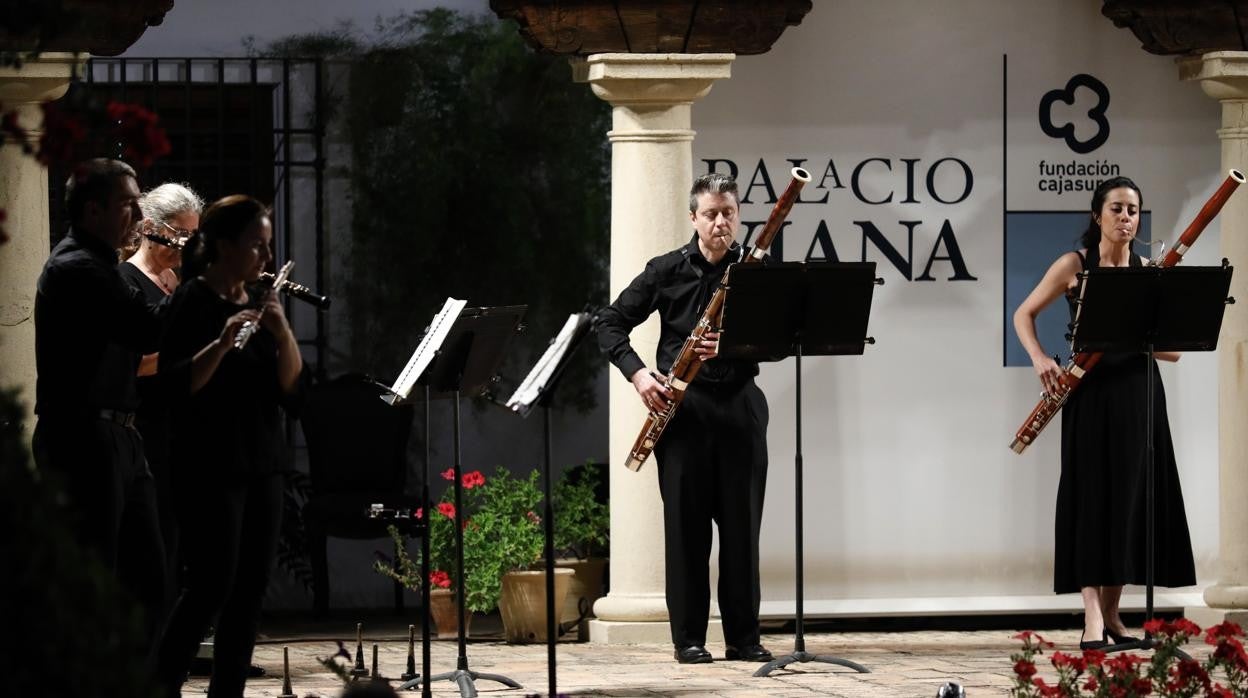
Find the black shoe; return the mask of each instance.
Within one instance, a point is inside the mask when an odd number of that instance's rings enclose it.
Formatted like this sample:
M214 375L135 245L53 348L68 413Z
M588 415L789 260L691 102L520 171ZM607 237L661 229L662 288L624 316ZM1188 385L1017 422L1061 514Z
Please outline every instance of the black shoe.
M677 661L682 664L693 664L710 663L714 660L712 656L703 646L693 645L695 646L679 647L675 649L674 656Z
M736 660L756 662L769 662L774 659L773 654L760 644L745 645L742 649L731 646L727 646L725 654L725 660Z
M1139 642L1139 638L1127 635L1120 635L1107 629L1105 630L1109 638L1112 639L1114 644L1134 643Z
M1110 644L1103 633L1102 639L1087 641L1082 638L1084 637L1081 633L1081 639L1079 645L1080 651L1093 650L1101 650L1109 646Z

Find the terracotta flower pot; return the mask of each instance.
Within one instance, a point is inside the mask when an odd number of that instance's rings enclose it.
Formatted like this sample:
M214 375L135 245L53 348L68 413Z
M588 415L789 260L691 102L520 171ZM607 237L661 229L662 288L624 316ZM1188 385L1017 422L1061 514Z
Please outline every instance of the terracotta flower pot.
M591 558L582 560L574 558L562 558L555 561L556 567L572 569L574 573L561 613L561 622L567 624L581 619L578 628L578 639L585 640L588 618L592 617L593 604L602 596L606 562L606 558ZM582 604L586 610L585 618L581 618Z
M515 571L506 573L502 579L502 590L499 606L506 641L513 644L522 643L547 642L546 623L545 571L537 571ZM555 568L554 601L555 609L562 609L574 573L571 569Z
M436 627L437 639L458 639L458 611L453 589L430 589L430 614ZM465 636L469 635L471 621L473 616L472 612L465 609Z

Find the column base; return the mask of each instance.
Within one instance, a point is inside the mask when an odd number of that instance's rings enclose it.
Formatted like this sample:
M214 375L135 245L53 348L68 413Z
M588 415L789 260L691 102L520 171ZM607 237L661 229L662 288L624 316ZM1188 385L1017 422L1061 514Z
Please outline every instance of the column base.
M1248 611L1248 586L1216 584L1207 588L1203 594L1203 599L1206 605L1212 608Z
M1203 629L1228 621L1236 623L1243 627L1248 624L1248 609L1234 609L1203 606L1184 607L1184 617L1198 625Z
M594 619L589 622L589 642L596 644L614 645L633 644L671 644L671 632L669 624L665 621L610 621ZM721 621L717 618L713 618L708 622L707 633L707 645L722 645L724 641Z

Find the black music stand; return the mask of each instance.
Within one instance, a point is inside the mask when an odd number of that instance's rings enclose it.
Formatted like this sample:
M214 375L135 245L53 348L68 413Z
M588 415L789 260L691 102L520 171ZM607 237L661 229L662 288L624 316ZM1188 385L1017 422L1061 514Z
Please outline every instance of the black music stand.
M431 396L453 398L453 458L455 505L457 512L462 512L461 415L460 400L462 395L474 396L482 391L493 379L504 354L508 342L520 325L526 306L506 306L489 308L466 308L458 315L432 361L418 382L425 386L426 422L426 449L425 474L422 496L425 515L429 517L429 409ZM520 684L502 675L470 671L466 652L463 544L462 528L455 525L456 545L456 593L458 621L458 657L455 671L428 676L429 647L428 634L428 535L422 541L422 600L424 604L424 674L401 684L398 690L408 690L421 683L423 694L428 697L432 681L448 680L457 684L462 698L475 698L477 694L474 683L478 679L491 680L513 688L521 688Z
M874 286L884 282L875 277L875 263L825 263L777 263L766 265L735 265L729 269L718 356L772 362L791 356L795 357L796 394L795 497L796 602L794 652L769 662L753 674L758 678L795 662L817 662L841 665L866 674L870 670L855 662L837 657L807 653L804 640L803 486L801 360L804 355L861 355L874 340L866 335Z
M554 558L553 533L554 519L551 484L552 480L552 464L551 407L561 378L570 360L591 327L592 315L586 312L571 315L562 330L551 342L549 347L507 403L506 407L526 418L534 406L541 406L544 418L543 437L544 457L543 468L545 585L548 670L548 697L557 697L556 612L554 601Z
M1233 269L1225 259L1221 267L1178 267L1094 268L1080 274L1083 282L1072 337L1072 350L1078 352L1143 352L1148 363L1146 373L1146 420L1147 430L1145 463L1146 535L1146 623L1153 619L1155 550L1154 353L1158 351L1212 351L1216 348L1225 306L1235 301L1228 296ZM1143 639L1107 646L1105 652L1154 648L1159 644L1147 631ZM1180 658L1189 659L1188 655L1178 650Z

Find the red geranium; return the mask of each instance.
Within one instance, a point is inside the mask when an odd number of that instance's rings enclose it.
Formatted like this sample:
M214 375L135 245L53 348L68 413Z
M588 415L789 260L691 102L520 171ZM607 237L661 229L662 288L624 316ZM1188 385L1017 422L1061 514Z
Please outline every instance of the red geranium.
M449 588L451 585L451 580L449 574L442 570L435 570L430 572L429 577L430 584L439 588Z
M441 477L445 480L450 481L454 481L455 477L455 473L454 468L449 468L441 472Z
M1037 669L1034 663L1026 660L1018 660L1014 666L1014 671L1016 675L1025 680L1028 680L1037 673Z
M467 473L462 476L462 486L466 489L470 489L474 487L484 485L486 481L482 473L478 470Z
M56 103L49 101L41 105L43 116L42 133L36 158L46 166L54 163L71 162L81 159L79 155L80 146L87 136L87 131L79 117L59 107Z
M448 502L440 502L437 507L440 513L450 519L455 520L456 512L454 503Z
M413 515L415 519L416 518L419 519L423 519L423 508L417 508Z

